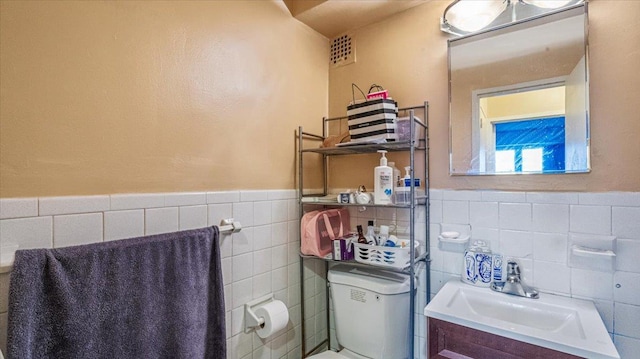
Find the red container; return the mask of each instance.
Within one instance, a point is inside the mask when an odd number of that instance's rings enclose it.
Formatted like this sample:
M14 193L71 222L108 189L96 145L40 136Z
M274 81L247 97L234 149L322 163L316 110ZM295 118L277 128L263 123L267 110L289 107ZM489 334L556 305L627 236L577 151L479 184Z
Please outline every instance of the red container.
M380 91L367 94L366 97L367 100L376 99L387 99L388 97L388 91L386 90L382 90L384 91Z

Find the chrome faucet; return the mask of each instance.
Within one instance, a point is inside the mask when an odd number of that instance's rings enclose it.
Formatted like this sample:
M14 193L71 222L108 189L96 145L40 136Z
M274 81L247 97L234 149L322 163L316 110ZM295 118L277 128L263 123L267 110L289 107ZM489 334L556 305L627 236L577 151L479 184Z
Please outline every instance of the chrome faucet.
M491 289L498 292L535 299L539 298L539 294L536 289L525 284L521 278L521 272L518 263L515 261L511 260L507 262L506 271L506 280L502 282L492 282Z

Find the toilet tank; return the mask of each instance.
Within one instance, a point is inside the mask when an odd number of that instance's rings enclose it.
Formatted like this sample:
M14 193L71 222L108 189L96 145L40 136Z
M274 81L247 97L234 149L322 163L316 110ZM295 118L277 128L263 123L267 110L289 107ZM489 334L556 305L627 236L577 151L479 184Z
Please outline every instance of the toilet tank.
M343 347L353 352L366 357L376 359L402 359L408 357L409 348L409 295L410 283L408 275L380 270L373 268L353 267L342 265L336 265L329 270L328 275L335 321L336 333L339 344Z

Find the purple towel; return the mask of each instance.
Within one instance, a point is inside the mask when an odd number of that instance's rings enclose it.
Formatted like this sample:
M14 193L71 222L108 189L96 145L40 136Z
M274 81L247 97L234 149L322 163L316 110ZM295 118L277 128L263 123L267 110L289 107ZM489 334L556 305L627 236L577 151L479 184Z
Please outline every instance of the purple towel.
M182 358L189 359L210 358L214 359L226 358L225 314L219 243L219 229L215 227L57 249L18 250L16 254L10 283L9 300L7 357L11 359L62 358Z

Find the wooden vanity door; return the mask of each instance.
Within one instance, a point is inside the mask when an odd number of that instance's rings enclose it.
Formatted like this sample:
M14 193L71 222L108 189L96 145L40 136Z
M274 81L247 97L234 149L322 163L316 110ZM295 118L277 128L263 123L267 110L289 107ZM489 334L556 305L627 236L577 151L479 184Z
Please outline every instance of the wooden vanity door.
M513 359L517 358L530 359L536 358L545 359L570 359L581 358L569 354L511 339L432 318L427 318L429 331L428 358L433 359L439 358L458 359L474 358L479 359Z

